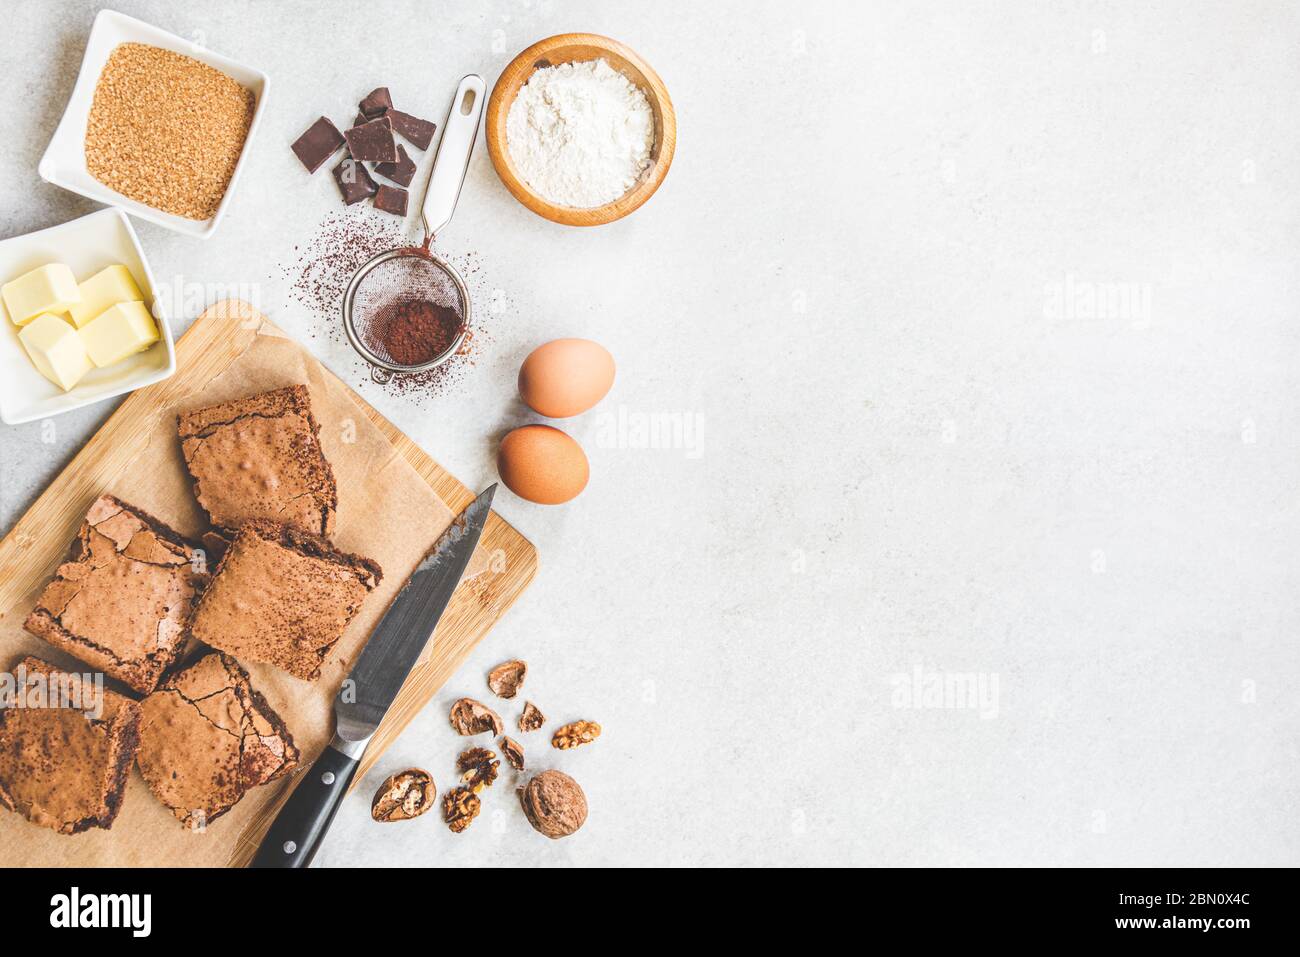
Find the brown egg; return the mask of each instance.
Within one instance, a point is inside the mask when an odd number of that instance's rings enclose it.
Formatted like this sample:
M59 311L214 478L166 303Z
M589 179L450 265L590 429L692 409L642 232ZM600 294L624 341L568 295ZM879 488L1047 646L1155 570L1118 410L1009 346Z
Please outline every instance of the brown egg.
M564 432L546 425L529 425L510 431L501 442L498 455L498 468L501 479L510 490L524 499L540 504L561 504L577 496L586 486L589 476L588 460L580 445Z
M519 371L518 388L523 401L541 415L553 418L566 418L582 413L591 408L607 394L615 379L615 363L610 353L597 343L585 339L567 338L550 341L536 348L524 361Z

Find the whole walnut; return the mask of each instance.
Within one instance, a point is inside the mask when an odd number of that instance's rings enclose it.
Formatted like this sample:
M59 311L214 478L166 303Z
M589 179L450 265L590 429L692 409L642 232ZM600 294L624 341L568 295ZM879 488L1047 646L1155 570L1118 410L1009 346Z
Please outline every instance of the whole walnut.
M546 770L536 775L518 792L523 810L531 825L540 833L551 839L557 839L573 834L582 826L586 819L588 811L585 795L579 784L571 777L557 770Z

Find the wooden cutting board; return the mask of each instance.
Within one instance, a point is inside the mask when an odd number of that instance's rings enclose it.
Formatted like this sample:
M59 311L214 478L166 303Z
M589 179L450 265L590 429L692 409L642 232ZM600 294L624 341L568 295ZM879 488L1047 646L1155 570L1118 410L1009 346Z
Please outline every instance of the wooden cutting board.
M57 536L60 553L79 523L90 500L123 474L148 442L159 416L230 366L259 334L284 335L244 302L230 301L209 308L176 344L177 372L170 378L129 396L0 542L0 621L22 623L34 594L52 574L48 561L31 559ZM420 661L412 671L367 750L355 780L359 782L401 731L452 675L471 651L532 581L538 566L533 545L494 512L486 524L475 561L485 556L493 572L461 583ZM475 495L337 377L308 356L314 374L339 386L454 514L464 508ZM250 859L281 800L265 804L235 835L228 833L230 865L241 866ZM13 860L9 864L32 864L41 862ZM155 863L184 863L163 859Z

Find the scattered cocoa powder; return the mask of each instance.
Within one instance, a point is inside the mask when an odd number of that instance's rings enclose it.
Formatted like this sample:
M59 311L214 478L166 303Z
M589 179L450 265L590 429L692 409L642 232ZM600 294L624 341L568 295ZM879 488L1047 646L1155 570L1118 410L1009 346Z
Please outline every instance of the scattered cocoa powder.
M289 299L313 314L324 336L331 342L347 346L342 320L342 299L357 269L378 253L410 245L401 224L390 217L357 207L327 214L307 241L294 247L295 258L279 267L289 286ZM466 330L457 354L445 362L424 372L396 375L381 386L387 393L408 398L418 406L424 399L444 394L463 383L476 364L479 353L492 341L491 326L514 305L502 290L490 288L478 254L471 252L453 256L443 256L461 272L473 299L473 322ZM368 377L370 367L358 355L351 380Z

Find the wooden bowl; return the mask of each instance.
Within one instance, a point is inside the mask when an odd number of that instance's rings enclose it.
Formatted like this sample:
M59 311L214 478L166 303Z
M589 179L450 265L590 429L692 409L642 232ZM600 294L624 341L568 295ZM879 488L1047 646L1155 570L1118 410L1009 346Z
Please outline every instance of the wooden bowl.
M572 226L595 226L615 221L637 209L653 195L668 172L675 150L676 128L673 106L662 80L634 51L615 40L594 34L572 33L550 37L528 47L507 66L495 84L487 107L486 136L491 160L503 184L527 208L551 221ZM512 162L507 146L506 122L509 111L520 89L537 69L573 61L591 61L601 57L645 92L653 113L655 139L651 152L651 162L636 184L616 201L597 207L581 208L558 205L543 198L527 185Z

